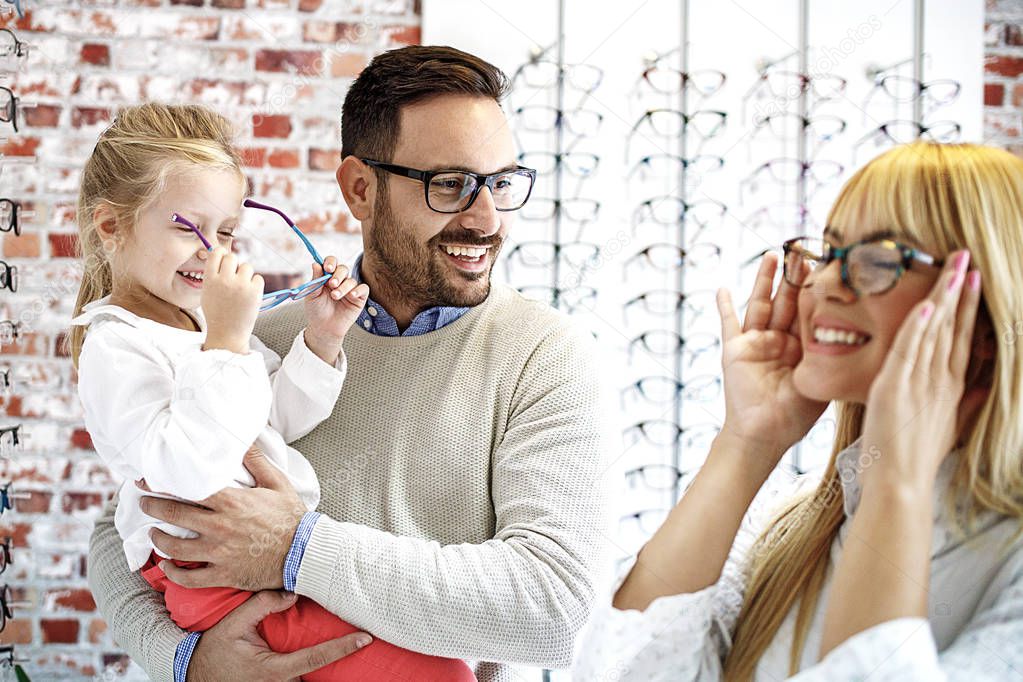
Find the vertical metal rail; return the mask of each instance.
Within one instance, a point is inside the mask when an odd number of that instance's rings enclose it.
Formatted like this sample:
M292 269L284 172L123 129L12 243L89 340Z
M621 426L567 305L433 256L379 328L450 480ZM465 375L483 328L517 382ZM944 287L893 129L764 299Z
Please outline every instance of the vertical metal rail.
M556 105L559 119L555 131L555 166L554 187L555 211L552 237L554 245L552 302L555 308L560 308L561 261L560 256L562 213L563 167L560 155L564 154L565 76L565 30L566 0L559 0L558 4L556 57L557 67L557 76Z
M925 6L924 0L914 0L913 50L912 62L913 70L913 77L918 83L922 83L924 79L924 28ZM913 99L913 121L922 126L923 120L923 100L922 93ZM921 134L918 132L918 139Z
M680 72L687 75L689 68L689 33L690 5L689 0L680 0L680 14L678 62ZM687 184L687 170L684 162L679 165L678 195L684 206L688 199ZM687 249L686 230L686 215L687 211L683 208L678 217L678 245L680 249ZM672 464L679 471L683 470L682 435L673 443ZM684 339L685 324L684 315L684 306L680 305L676 311L675 320L675 331L680 339ZM685 124L678 140L678 154L682 160L688 159L687 128ZM675 424L681 426L683 422L683 397L681 392L676 392L674 400L675 406ZM683 359L684 349L680 347L675 359L675 379L683 383L684 364ZM688 266L684 259L677 270L677 291L685 295L685 274ZM678 105L680 112L688 116L688 89L684 81L680 90ZM676 504L680 496L679 486L672 488L672 502Z

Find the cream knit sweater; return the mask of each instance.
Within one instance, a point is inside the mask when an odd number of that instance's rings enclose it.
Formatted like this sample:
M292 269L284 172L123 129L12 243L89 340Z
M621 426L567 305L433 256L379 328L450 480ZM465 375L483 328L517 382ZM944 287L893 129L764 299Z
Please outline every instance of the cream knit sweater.
M589 615L603 540L606 496L602 483L598 377L593 340L544 305L530 302L506 286L495 284L487 301L438 331L415 337L378 337L354 327L343 344L350 363L348 377L332 416L292 446L308 458L320 479L322 512L304 556L295 590L378 637L408 649L474 661L481 682L513 679L509 663L566 668L571 662L575 636ZM117 641L155 680L171 680L174 650L185 634L169 619L161 597L127 567L113 520L116 498L97 522L89 553L89 581L98 606ZM304 324L302 307L294 304L261 319L255 333L273 350L283 354Z

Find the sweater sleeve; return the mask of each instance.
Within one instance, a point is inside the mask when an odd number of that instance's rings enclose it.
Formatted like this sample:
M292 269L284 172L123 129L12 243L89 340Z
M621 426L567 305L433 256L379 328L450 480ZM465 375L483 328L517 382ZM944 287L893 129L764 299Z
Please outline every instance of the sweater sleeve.
M188 634L172 621L165 607L163 595L150 587L139 574L130 571L124 553L121 539L114 525L114 517L117 501L116 495L106 506L96 522L90 540L87 570L89 586L100 611L115 640L146 672L155 682L174 682L174 668L175 650Z
M573 679L581 681L614 679L623 682L671 681L676 682L721 679L724 661L729 653L748 578L748 560L753 546L773 516L780 493L793 494L801 482L794 486L784 472L777 471L760 491L744 517L717 582L697 592L665 596L656 599L644 610L618 610L611 605L613 596L634 567L634 560L622 568L611 589L601 597L583 636L575 665Z
M87 426L104 461L119 475L132 480L144 477L151 490L169 493L187 500L199 501L231 484L244 455L266 425L272 396L263 359L257 352L241 355L222 350L185 352L174 364L154 348L143 331L114 321L90 329L79 362L79 389Z
M306 435L319 424L330 416L338 399L347 371L347 358L342 350L334 366L329 365L311 351L306 344L303 330L296 337L289 351L283 360L254 336L250 340L251 349L263 356L272 391L272 400L269 418L270 426L280 433L288 444Z
M525 365L512 398L511 412L504 436L492 452L492 492L496 518L496 537L480 544L441 545L434 541L400 536L323 516L317 520L300 566L296 589L346 620L396 645L426 653L472 660L517 663L549 667L567 667L571 661L575 636L589 613L595 575L602 553L606 495L601 481L602 457L598 414L599 392L592 340L561 327L548 333Z

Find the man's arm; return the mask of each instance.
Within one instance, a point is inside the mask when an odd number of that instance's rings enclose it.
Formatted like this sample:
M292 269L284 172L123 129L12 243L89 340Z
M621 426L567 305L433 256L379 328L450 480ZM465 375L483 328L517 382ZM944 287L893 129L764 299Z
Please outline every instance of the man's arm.
M90 541L88 564L88 581L98 608L118 644L157 682L174 682L174 653L188 633L179 628L171 619L165 607L162 594L150 587L140 575L129 570L120 537L114 525L114 515L118 499L116 494L96 522Z
M571 663L574 640L590 611L597 563L603 546L604 496L600 480L602 466L596 365L591 340L563 328L552 331L531 356L515 389L509 425L493 456L493 493L497 529L495 538L483 543L442 546L432 541L397 536L357 524L337 522L323 515L316 520L299 568L296 589L346 620L396 645L436 655L564 668Z

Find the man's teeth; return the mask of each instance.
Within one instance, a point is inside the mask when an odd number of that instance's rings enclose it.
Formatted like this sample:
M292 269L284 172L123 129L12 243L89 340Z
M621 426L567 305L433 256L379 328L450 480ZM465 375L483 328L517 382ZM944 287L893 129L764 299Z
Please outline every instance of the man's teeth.
M861 345L865 343L869 340L869 336L850 331L819 327L814 328L814 338L818 343L829 344L854 345Z
M199 282L204 282L204 273L198 272L199 273L184 272L180 271L177 273L188 279Z
M484 247L464 247L444 245L443 247L449 255L466 257L476 259L486 254L488 249Z

